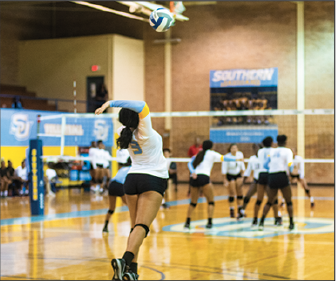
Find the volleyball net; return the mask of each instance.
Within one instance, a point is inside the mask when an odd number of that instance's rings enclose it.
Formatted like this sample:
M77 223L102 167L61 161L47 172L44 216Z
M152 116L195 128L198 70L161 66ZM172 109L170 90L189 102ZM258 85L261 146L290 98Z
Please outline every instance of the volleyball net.
M244 152L245 162L253 155L252 143L261 143L265 137L272 136L275 142L277 135L287 135L287 147L297 150L298 154L302 157L305 164L305 173L311 177L324 177L320 181L334 182L333 172L334 168L334 109L280 110L256 110L222 111L155 112L151 112L153 128L163 137L163 146L171 149L173 156L170 161L181 163L181 170L187 172L187 165L183 164L189 161L188 150L197 137L202 141L210 138L214 143L214 150L226 155L230 143L236 143L240 151ZM50 155L45 153L43 160L48 162L51 158L66 161L87 161L91 159L84 153L79 153L81 148L89 148L91 141L103 140L106 148L112 155L110 161L117 161L112 149L116 149L115 140L116 132L120 125L117 112L112 114L107 113L97 116L92 113L86 114L59 114L40 117L38 137L43 140L43 146L60 146L60 155ZM71 153L69 147L73 147Z

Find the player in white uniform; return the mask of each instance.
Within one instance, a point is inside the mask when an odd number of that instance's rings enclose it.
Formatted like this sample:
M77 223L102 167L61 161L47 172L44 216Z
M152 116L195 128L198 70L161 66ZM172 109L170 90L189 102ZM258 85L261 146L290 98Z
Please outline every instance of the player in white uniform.
M92 187L95 183L95 178L93 164L95 156L94 156L97 149L96 144L96 143L97 142L93 141L92 140L91 145L88 152L90 159L90 173L92 180L91 179L92 185L91 183Z
M248 191L244 198L244 203L241 212L240 216L242 217L245 216L245 211L246 207L249 202L251 197L256 193L257 193L257 189L261 164L257 156L258 155L258 151L262 148L262 144L254 144L253 143L252 148L255 154L250 157L248 164L247 169L245 170L243 183L245 183L246 179L251 175L251 172L253 172L253 182L252 182ZM273 205L274 214L278 212L278 206L274 204Z
M197 201L199 197L199 189L203 187L203 192L207 200L208 204L208 222L206 226L208 229L212 228L212 219L214 208L214 195L212 183L210 181L210 176L211 172L214 162L231 161L236 162L238 157L232 156L224 156L219 153L212 150L213 142L209 140L203 142L202 149L197 155L192 157L188 165L191 175L190 181L191 191L191 199L190 204L188 209L186 222L184 227L187 229L190 229L191 216L197 204Z
M127 205L123 185L125 181L131 165L131 158L129 157L125 160L123 156L127 154L122 153L117 154L117 160L119 165L119 169L116 175L114 176L109 184L108 188L109 200L109 209L105 217L105 224L103 230L103 232L108 232L108 226L110 218L114 212L115 210L116 202L116 198L119 197L121 198L123 203ZM127 153L129 152L125 149L122 149L127 151Z
M111 157L110 153L104 149L105 147L102 141L100 139L97 143L99 147L95 150L94 155L93 165L96 183L97 183L95 191L98 191L103 192L104 189L101 187L101 183L106 189L110 179L110 172L109 167L110 169L109 161Z
M310 199L311 204L311 208L315 207L314 206L314 198L311 196L309 187L308 186L304 176L304 162L302 157L298 155L297 154L297 150L294 148L292 148L292 150L294 157L293 166L293 170L290 174L290 176L292 180L297 179L298 182L300 182L305 191L307 195Z
M229 193L228 202L229 200L230 215L231 219L235 217L234 210L234 197L236 193L237 198L238 214L237 219L240 220L241 218L240 213L243 203L243 189L242 191L243 180L242 176L245 170L245 166L243 160L238 162L222 162L222 173L224 177L223 181L224 183L224 187L228 187ZM240 159L244 159L243 153L240 151L238 151L238 146L234 143L229 146L228 153L224 156L232 156L236 157Z
M161 136L152 128L152 124L148 106L144 101L129 101L118 100L105 102L102 107L98 108L95 113L100 114L109 107L121 107L119 114L119 121L124 125L118 129L119 137L116 144L122 149L127 148L130 154L132 161L132 165L127 175L124 185L124 189L129 210L131 222L131 231L128 240L126 251L121 259L112 259L111 263L114 270L114 275L113 279L126 280L138 280L137 267L137 261L139 249L149 231L149 228L156 216L161 204L163 195L167 187L168 172L165 158L162 149L163 144Z
M258 213L262 202L264 197L265 192L267 192L268 186L268 170L264 168L264 164L269 158L270 154L274 149L272 147L273 141L273 137L267 136L262 142L263 148L258 151L258 157L260 170L259 168L259 177L257 187L257 200L255 204L254 211L254 217L252 223L252 228L257 228L258 224ZM276 196L274 199L274 206L273 206L275 222L274 224L280 226L282 225L282 219L278 210L278 201Z
M259 225L259 229L263 231L264 225L264 220L270 208L273 203L275 198L277 197L278 189L280 189L285 200L287 205L287 209L289 216L290 222L289 226L289 230L294 229L293 213L292 196L291 189L289 181L289 170L292 169L293 159L293 154L290 149L285 147L286 145L287 137L284 135L280 135L277 137L278 147L270 151L270 156L264 164L264 168L268 169L269 175L268 181L269 189L267 189L268 201L265 205L263 211L263 215L260 221Z
M259 165L260 167L259 161L257 156L258 150L262 147L261 144L252 144L252 148L254 153L249 159L247 168L244 173L243 186L245 183L247 178L250 177L250 176L253 171L253 181L251 184L249 189L244 198L244 202L241 210L239 215L240 217L244 217L245 215L245 211L246 207L249 202L251 197L257 192L257 186L259 175Z

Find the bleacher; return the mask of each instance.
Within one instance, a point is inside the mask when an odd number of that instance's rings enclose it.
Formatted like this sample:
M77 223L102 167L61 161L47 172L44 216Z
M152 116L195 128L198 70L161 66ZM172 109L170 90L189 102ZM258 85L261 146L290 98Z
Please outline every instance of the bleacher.
M22 86L9 85L1 84L0 87L0 108L11 108L14 97L20 97L23 108L26 109L43 110L54 111L56 110L56 106L48 103L48 99L36 97L36 93L27 91L26 87Z

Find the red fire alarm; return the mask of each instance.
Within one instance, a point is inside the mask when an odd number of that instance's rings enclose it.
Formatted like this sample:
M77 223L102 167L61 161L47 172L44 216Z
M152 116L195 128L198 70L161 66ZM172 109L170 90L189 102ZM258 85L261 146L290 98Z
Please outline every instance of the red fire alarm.
M92 65L91 67L91 71L93 71L94 72L99 70L100 68L100 66L96 65Z

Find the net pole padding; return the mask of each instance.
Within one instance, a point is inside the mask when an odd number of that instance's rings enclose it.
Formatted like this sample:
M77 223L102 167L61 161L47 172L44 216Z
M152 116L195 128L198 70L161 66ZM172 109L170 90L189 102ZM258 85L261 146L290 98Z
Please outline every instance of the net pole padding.
M66 121L66 116L63 115L62 117L61 130L61 145L60 143L61 147L61 156L64 156L64 151L65 137Z
M112 158L115 158L116 160L116 154L117 150L116 141L118 137L119 137L117 133L114 133L114 145L112 147ZM118 168L118 163L116 161L112 161L112 168L111 166L112 170L111 176L112 178L117 174Z

